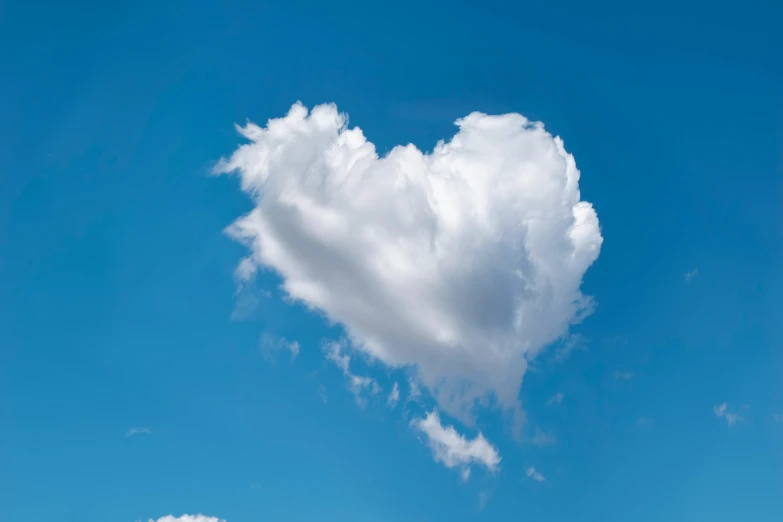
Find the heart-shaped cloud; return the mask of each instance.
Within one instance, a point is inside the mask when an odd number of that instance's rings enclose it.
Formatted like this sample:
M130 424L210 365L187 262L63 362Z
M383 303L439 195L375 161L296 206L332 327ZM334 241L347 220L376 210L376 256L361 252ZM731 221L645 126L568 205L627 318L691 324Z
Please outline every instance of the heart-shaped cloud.
M254 198L255 208L230 226L229 234L248 245L253 253L238 266L237 275L247 279L261 266L279 273L285 293L344 326L353 347L392 367L412 365L445 412L468 419L476 400L492 394L502 407L514 407L528 360L567 331L569 326L590 311L590 300L579 292L583 274L598 257L602 242L597 215L589 203L580 201L579 174L573 157L565 151L562 140L519 114L491 116L475 112L456 122L460 130L449 142L439 142L429 154L411 145L397 147L381 158L359 128L348 128L347 119L334 105L319 105L311 111L296 103L284 118L270 120L264 128L250 123L238 130L249 141L216 166L216 173L238 172L243 190Z

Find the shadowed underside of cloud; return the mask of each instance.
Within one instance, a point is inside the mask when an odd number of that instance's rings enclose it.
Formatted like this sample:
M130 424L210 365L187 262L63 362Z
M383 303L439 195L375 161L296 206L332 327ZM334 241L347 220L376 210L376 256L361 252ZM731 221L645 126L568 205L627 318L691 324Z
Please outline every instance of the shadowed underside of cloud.
M381 158L359 128L348 128L347 119L334 105L319 105L311 111L296 103L286 117L269 120L265 128L251 123L237 129L249 141L216 166L216 173L238 173L243 190L254 199L254 209L230 225L228 232L252 251L236 273L250 277L260 266L280 275L285 293L344 327L354 348L392 367L415 366L419 377L443 410L469 422L476 400L492 396L505 408L515 408L526 362L591 310L591 302L579 289L584 272L597 259L602 241L597 216L590 204L579 199L579 170L559 139L517 113L493 117L475 112L456 122L458 132L449 142L440 142L427 154L412 145L398 146Z

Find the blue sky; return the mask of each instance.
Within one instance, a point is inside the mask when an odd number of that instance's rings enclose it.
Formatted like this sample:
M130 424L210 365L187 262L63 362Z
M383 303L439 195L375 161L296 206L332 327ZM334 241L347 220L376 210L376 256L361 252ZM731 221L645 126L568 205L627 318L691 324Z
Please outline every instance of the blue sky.
M4 73L0 88L0 457L0 521L130 522L199 513L232 522L265 520L422 521L505 520L569 521L778 521L783 515L783 363L781 149L783 138L781 8L773 2L562 3L558 4L283 2L175 2L123 3L0 3L0 50ZM297 100L309 108L333 102L383 155L409 142L425 152L459 132L453 121L476 111L491 114L520 113L562 139L580 171L581 200L591 202L600 222L600 255L582 271L554 273L552 281L584 273L580 291L596 300L593 313L531 358L520 387L499 381L505 370L476 337L491 320L474 307L453 314L464 319L465 361L492 369L481 383L492 390L519 392L505 404L477 407L471 420L431 390L414 367L391 368L390 359L422 363L436 378L458 359L429 345L393 344L346 307L346 297L367 295L333 290L323 309L287 295L280 283L302 280L281 256L278 267L238 283L236 267L252 251L224 231L254 207L271 220L276 195L270 184L265 205L239 188L245 173L214 177L213 166L245 142L233 125L284 117ZM480 168L501 157L510 166L526 160L557 177L563 173L545 159L514 156L524 132L506 148L474 150ZM508 260L470 235L487 265L450 258L469 284ZM421 423L431 412L459 438L445 459ZM409 335L404 318L377 304L384 332ZM318 283L321 258L293 258ZM484 201L502 217L511 203L495 194ZM330 245L351 262L360 263L368 252ZM554 203L533 189L525 200L549 210ZM360 233L398 224L372 218ZM367 357L369 338L376 339L381 360ZM448 315L453 298L428 308ZM387 398L396 382L401 394L393 408ZM527 342L538 321L513 341ZM396 294L397 303L417 303L409 294ZM410 378L423 392L411 401ZM509 311L488 296L491 311ZM515 180L499 167L497 182ZM564 311L551 305L544 319ZM463 368L455 377L476 377Z

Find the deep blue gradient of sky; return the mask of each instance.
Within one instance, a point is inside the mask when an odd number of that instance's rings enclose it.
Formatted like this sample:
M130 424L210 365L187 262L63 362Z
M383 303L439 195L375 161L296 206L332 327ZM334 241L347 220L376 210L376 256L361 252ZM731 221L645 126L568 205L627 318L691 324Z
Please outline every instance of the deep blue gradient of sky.
M0 521L130 522L172 514L203 513L233 521L444 521L483 520L689 522L780 521L783 516L783 414L783 31L783 7L777 2L302 2L171 1L165 2L0 2L0 487ZM597 209L605 240L600 258L587 273L583 289L598 301L596 312L574 330L585 338L584 348L557 365L549 351L525 378L521 396L530 420L557 435L557 444L541 448L512 441L498 412L483 414L478 427L502 451L502 469L495 477L478 473L463 485L456 472L437 464L400 414L378 405L358 409L336 368L325 365L319 342L341 335L318 316L281 300L274 276L264 274L257 287L271 291L244 320L236 320L233 269L246 250L223 235L223 229L252 206L234 179L208 177L210 166L239 143L233 124L282 116L297 99L308 105L335 101L383 152L402 142L428 149L454 133L453 120L473 111L522 113L563 138L582 173L581 192ZM302 352L295 362L262 357L258 338L266 332L298 340ZM712 410L724 401L745 420L730 426ZM532 465L548 478L539 484L524 475ZM557 391L565 395L559 408L544 406ZM147 427L151 433L124 436L130 427ZM631 372L633 379L617 380L614 372Z

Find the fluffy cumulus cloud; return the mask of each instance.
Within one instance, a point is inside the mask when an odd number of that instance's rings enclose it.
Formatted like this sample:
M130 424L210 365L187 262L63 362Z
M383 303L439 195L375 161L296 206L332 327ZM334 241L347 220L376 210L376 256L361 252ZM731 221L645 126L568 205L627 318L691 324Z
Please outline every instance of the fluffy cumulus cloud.
M238 265L237 278L250 278L261 266L281 276L283 293L345 327L352 348L392 367L411 366L444 411L468 421L476 401L493 395L502 407L516 408L519 388L529 359L563 335L591 309L591 300L579 291L584 273L598 257L602 241L597 216L590 204L580 199L579 170L561 140L519 114L491 116L475 112L456 122L458 133L426 153L412 145L398 146L380 157L375 146L332 105L319 105L311 111L296 103L285 117L268 121L265 127L250 123L238 129L247 142L216 166L216 173L237 173L243 190L254 199L254 209L228 227L231 236L247 245L251 254Z
M167 515L164 517L162 517L157 520L149 519L149 522L227 522L221 518L214 517L210 517L203 515L183 515L180 517L176 517L173 515Z
M472 441L457 432L453 426L443 426L437 412L432 410L426 417L412 420L411 425L426 436L428 444L433 453L435 460L450 468L461 468L461 478L466 481L470 476L470 465L479 464L493 472L497 469L501 459L497 448L487 441L485 437L480 433Z

